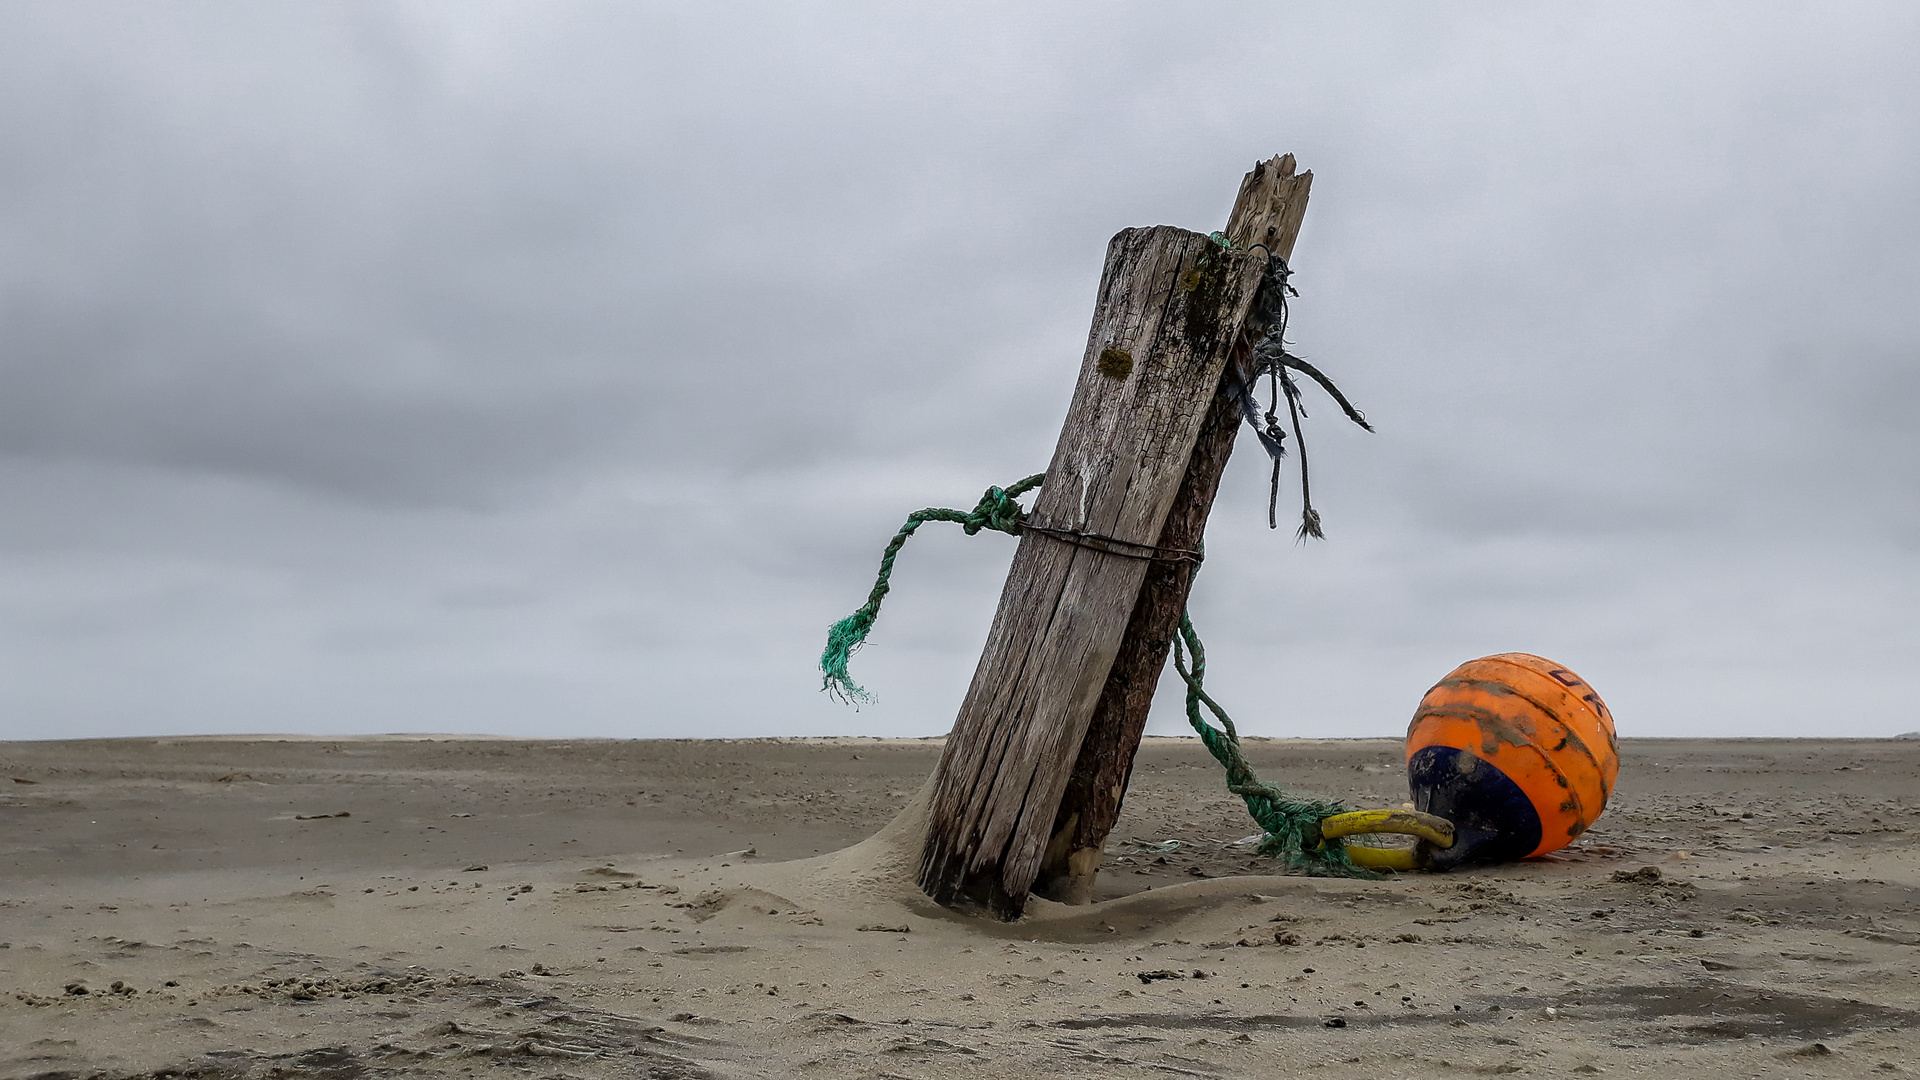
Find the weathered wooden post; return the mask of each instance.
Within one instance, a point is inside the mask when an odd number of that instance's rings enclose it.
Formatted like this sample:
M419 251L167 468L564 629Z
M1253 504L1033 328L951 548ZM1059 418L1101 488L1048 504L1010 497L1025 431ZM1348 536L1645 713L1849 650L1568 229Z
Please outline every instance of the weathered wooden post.
M948 906L980 905L1003 919L1017 918L1038 879L1044 895L1082 903L1090 894L1105 836L1116 820L1150 702L1197 565L1197 546L1241 417L1223 382L1227 364L1247 350L1246 324L1271 253L1289 256L1304 213L1311 173L1296 175L1291 155L1261 163L1245 178L1226 232L1236 245L1229 251L1202 234L1167 226L1124 230L1111 241L1076 392L1040 494L1026 523L985 648L937 770L918 882L933 899Z
M1034 891L1051 899L1071 903L1089 902L1107 835L1117 821L1151 703L1192 584L1194 565L1158 562L1151 567L1064 792ZM1290 260L1307 205L1312 172L1296 174L1294 159L1288 155L1261 163L1245 176L1225 232L1240 249L1263 244L1271 253ZM1194 548L1200 543L1218 485L1241 425L1241 410L1223 381L1205 419L1159 543L1168 548ZM1265 328L1249 323L1234 352L1233 362L1245 365L1248 341Z

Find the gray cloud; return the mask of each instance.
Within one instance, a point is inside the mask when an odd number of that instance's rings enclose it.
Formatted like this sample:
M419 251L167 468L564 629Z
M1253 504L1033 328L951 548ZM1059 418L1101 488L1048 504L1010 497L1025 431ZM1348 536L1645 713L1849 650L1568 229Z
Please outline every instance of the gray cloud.
M1600 685L1630 733L1887 733L1920 727L1899 680L1920 647L1909 613L1920 598L1920 336L1907 312L1918 272L1916 14L1901 5L1567 9L961 8L421 4L397 8L62 5L0 15L0 566L0 737L171 730L487 730L659 735L943 731L970 674L1011 544L922 531L859 670L883 702L856 715L820 698L811 668L825 625L860 600L882 543L911 508L957 504L1044 465L1063 414L1107 237L1130 224L1217 228L1250 161L1291 149L1318 179L1300 250L1296 339L1366 407L1380 435L1344 430L1320 407L1309 435L1331 542L1304 550L1263 528L1264 470L1243 447L1217 508L1196 606L1222 690L1256 732L1391 733L1437 676L1475 654L1518 647L1557 656Z

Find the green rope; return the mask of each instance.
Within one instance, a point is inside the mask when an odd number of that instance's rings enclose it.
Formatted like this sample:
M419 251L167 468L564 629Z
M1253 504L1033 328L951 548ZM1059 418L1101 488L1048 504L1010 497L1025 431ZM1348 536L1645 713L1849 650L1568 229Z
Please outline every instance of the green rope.
M1188 615L1184 610L1172 649L1175 668L1187 686L1186 717L1206 747L1226 771L1229 791L1242 797L1251 816L1266 834L1258 853L1282 860L1288 868L1313 876L1379 877L1376 873L1354 865L1339 840L1318 844L1318 823L1324 818L1353 809L1336 801L1292 798L1276 785L1259 780L1245 760L1234 723L1221 706L1204 691L1205 651ZM872 591L863 607L832 625L820 663L824 690L854 703L871 702L872 695L853 681L847 668L852 652L866 640L889 590L894 561L908 539L926 521L956 522L971 536L985 529L1019 536L1025 515L1016 498L1044 483L1044 474L1034 474L1004 489L991 486L971 512L931 507L911 514L886 547ZM1219 720L1220 729L1206 723L1200 712L1203 705ZM1189 650L1194 660L1190 671L1186 659Z
M1019 536L1025 512L1015 500L1021 495L1043 484L1045 473L1032 475L1004 489L990 486L971 512L940 508L923 509L910 515L885 549L876 581L864 606L832 625L820 662L823 679L822 689L852 703L871 703L872 695L853 681L848 668L852 652L864 643L876 620L884 598L890 590L890 578L896 556L922 523L929 521L959 522L968 536L986 529Z
M1206 665L1204 649L1187 612L1183 611L1173 649L1174 667L1187 686L1186 717L1208 750L1226 771L1229 791L1242 797L1250 815L1266 834L1257 851L1280 859L1290 868L1311 876L1375 878L1381 875L1353 864L1341 842L1308 843L1309 830L1317 840L1320 820L1354 809L1336 801L1293 798L1278 786L1260 780L1245 760L1234 723L1220 705L1202 688ZM1203 704L1222 725L1214 728L1203 719L1200 710ZM1185 653L1190 650L1194 661L1189 671Z

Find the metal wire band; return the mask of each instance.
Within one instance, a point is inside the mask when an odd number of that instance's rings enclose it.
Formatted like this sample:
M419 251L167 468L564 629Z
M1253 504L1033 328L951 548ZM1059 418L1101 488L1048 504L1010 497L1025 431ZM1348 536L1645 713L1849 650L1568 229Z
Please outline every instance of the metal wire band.
M1164 548L1155 545L1129 541L1120 538L1042 525L1026 519L1020 522L1021 531L1033 531L1070 544L1113 555L1147 561L1186 562L1199 566L1204 555L1196 550Z

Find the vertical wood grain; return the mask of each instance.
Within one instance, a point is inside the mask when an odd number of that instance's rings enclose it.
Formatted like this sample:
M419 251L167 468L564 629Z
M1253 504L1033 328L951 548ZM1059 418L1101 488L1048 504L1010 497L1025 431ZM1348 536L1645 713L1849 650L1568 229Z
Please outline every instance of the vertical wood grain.
M1029 530L1023 533L983 652L937 771L919 883L934 900L953 907L981 906L1002 918L1017 918L1038 872L1070 774L1131 622L1150 563ZM1264 258L1225 251L1200 233L1163 226L1122 231L1111 242L1073 401L1031 518L1040 525L1100 535L1143 546L1157 545L1188 474L1189 462L1264 271Z

